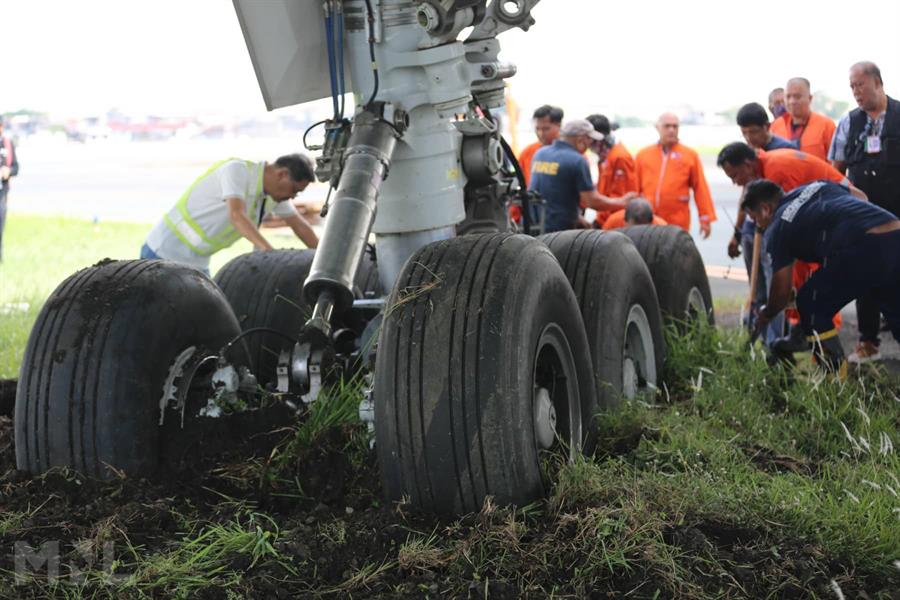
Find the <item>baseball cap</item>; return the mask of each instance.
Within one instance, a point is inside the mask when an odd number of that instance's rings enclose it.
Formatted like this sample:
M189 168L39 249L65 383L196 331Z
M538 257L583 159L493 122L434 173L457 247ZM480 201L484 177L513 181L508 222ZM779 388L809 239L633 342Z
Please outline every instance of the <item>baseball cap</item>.
M584 119L575 119L566 122L561 129L561 135L565 137L574 137L586 135L597 141L602 141L606 138L602 133L598 132L588 120Z

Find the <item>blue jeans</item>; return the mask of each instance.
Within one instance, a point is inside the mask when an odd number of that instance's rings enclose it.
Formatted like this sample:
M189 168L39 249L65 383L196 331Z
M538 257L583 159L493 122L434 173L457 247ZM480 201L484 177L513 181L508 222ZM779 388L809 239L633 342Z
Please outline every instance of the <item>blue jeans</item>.
M156 259L165 260L155 252L145 243L144 243L140 251L140 259ZM210 271L207 267L207 269L197 269L202 272L208 277L210 277Z

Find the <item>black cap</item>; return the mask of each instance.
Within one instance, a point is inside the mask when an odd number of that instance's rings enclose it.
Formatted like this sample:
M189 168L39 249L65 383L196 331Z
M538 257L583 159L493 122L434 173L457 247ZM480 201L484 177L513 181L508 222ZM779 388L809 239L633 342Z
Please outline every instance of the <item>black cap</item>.
M611 128L609 119L605 116L600 114L592 114L585 119L590 122L597 131L607 136L611 133Z

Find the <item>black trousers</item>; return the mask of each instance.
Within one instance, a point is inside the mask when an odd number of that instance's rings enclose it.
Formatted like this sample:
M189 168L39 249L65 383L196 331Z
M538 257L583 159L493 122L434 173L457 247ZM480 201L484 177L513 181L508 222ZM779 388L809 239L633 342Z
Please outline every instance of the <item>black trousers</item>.
M832 316L854 299L871 299L875 304L875 317L877 322L879 311L884 314L895 338L900 340L900 230L884 234L868 234L857 244L826 257L820 269L816 271L798 292L797 307L800 314L801 325L807 334L827 332L833 329Z

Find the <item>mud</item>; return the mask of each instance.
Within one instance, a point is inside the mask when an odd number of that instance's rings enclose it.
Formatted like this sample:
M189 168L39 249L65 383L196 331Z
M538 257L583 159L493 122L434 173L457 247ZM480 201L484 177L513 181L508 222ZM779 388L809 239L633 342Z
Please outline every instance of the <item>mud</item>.
M636 567L615 578L599 579L591 589L571 587L573 569L585 568L590 557L567 546L579 535L577 514L592 507L569 507L569 514L526 517L518 534L510 534L511 513L501 507L453 522L415 514L383 501L375 455L358 444L363 429L346 425L331 429L313 445L303 448L281 465L278 479L270 476L293 431L282 426L263 432L265 421L242 423L259 431L202 431L210 445L202 452L188 451L155 479L93 480L59 469L35 478L15 470L12 419L0 416L0 501L7 521L0 520L0 598L45 598L46 588L33 583L8 586L15 568L14 545L24 542L34 549L48 541L59 540L62 565L86 564L78 545L87 542L97 548L110 541L123 564L118 571L128 573L129 547L142 558L172 550L173 544L200 526L231 521L246 522L249 515L263 513L271 519L266 528L278 527L274 547L282 560L253 564L247 555L235 555L226 566L242 575L234 596L214 588L195 595L200 598L388 597L393 598L540 598L553 588L568 597L606 598L697 597L747 597L831 597L829 581L820 574L827 572L852 582L842 584L846 597L867 597L864 590L888 592L893 583L856 575L851 562L827 561L821 548L801 540L785 540L771 529L759 530L691 515L664 532L664 542L678 550L678 565L686 581L673 583L671 576L640 560L643 547L630 557ZM479 547L511 555L495 573L473 567ZM432 533L440 540L434 550L411 556L399 552L408 539ZM763 448L747 448L759 458L760 468L805 470ZM86 596L135 597L139 595L103 586L86 590ZM631 433L611 450L626 453L633 443ZM376 577L362 579L358 574L384 565L386 570ZM711 564L726 565L725 573L710 568ZM771 581L782 581L780 590L771 589ZM167 597L165 592L157 589L150 596Z
M15 380L6 380L0 379L0 416L12 416L14 409L17 381Z

